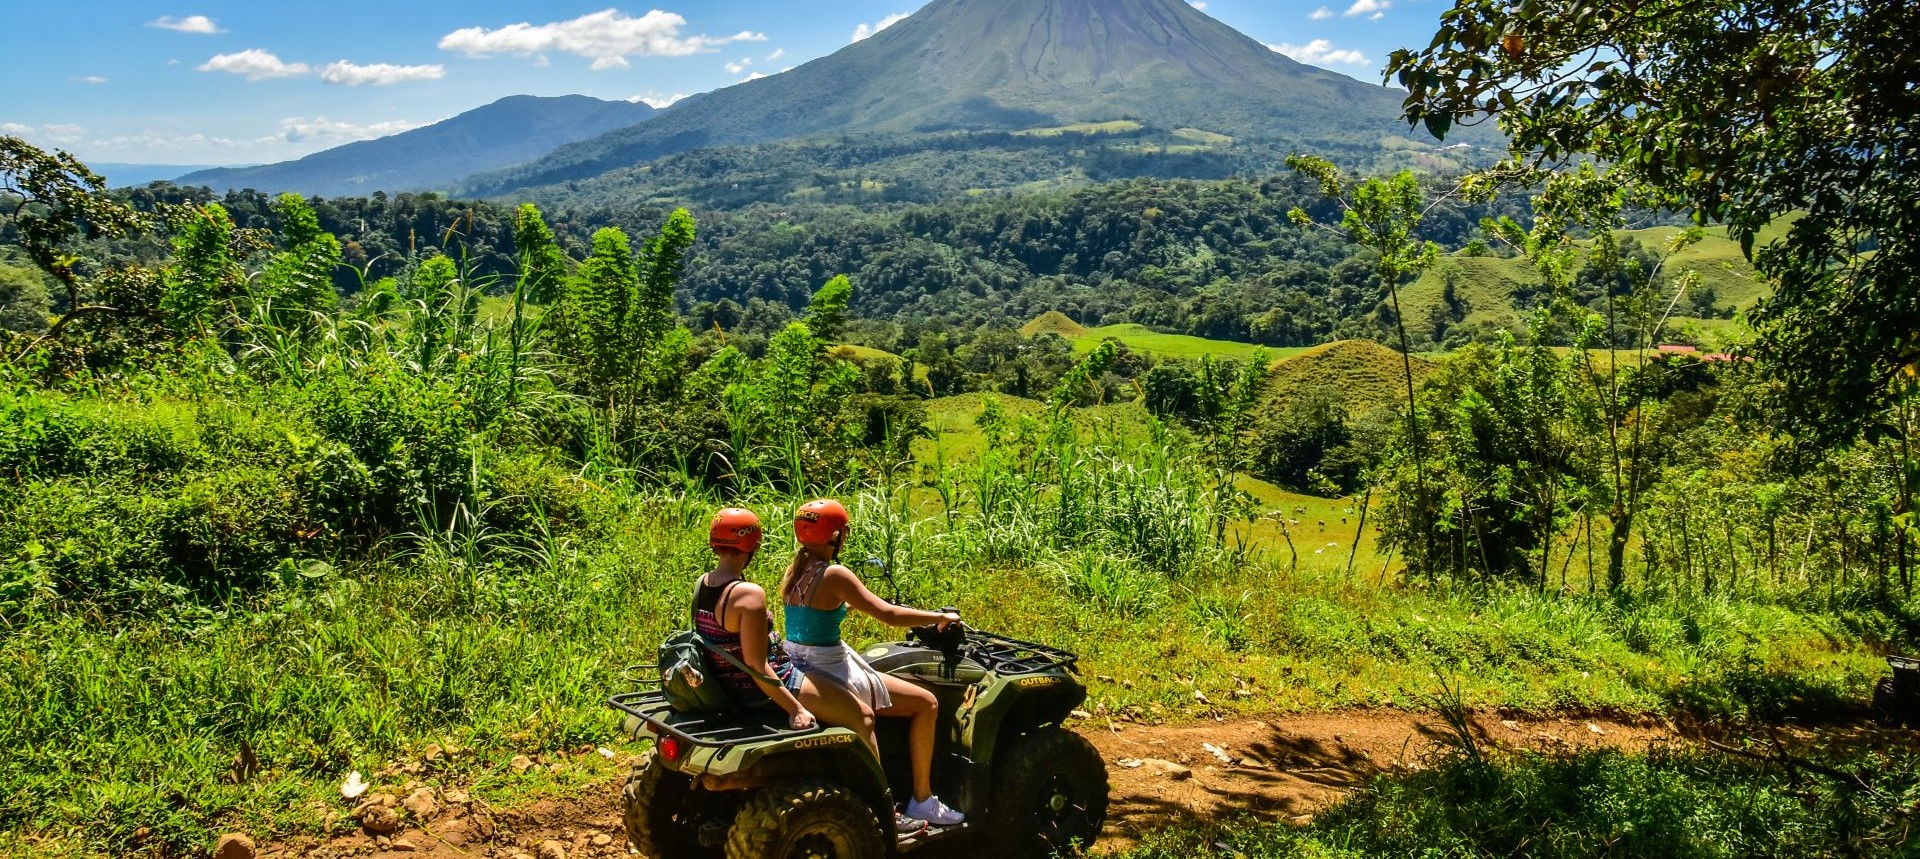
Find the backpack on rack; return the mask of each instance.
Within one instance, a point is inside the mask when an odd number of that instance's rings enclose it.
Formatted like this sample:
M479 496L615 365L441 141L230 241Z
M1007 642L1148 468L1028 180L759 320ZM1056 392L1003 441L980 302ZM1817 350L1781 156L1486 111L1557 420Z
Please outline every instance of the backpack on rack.
M684 715L719 715L746 705L755 705L768 702L764 695L757 701L743 702L720 681L712 660L717 658L752 677L778 685L778 680L747 666L729 652L708 642L695 627L676 634L663 641L656 654L663 696L674 711ZM697 585L689 616L697 612L698 589Z

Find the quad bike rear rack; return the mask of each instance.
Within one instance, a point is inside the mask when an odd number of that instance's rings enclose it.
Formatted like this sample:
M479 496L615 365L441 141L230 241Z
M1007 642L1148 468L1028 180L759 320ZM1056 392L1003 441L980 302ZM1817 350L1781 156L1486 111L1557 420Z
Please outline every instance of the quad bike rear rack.
M795 730L788 724L786 714L776 708L749 708L717 716L699 717L682 717L674 713L661 690L650 690L616 695L608 699L609 706L638 719L660 736L672 736L686 743L722 747L811 734L826 730L820 722L806 729Z

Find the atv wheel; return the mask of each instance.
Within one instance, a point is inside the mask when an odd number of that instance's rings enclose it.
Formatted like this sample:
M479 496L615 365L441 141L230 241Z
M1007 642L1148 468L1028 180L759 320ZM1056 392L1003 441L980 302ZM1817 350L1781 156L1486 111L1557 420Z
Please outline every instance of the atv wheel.
M995 842L991 854L1000 859L1043 859L1081 854L1090 849L1100 834L1108 803L1108 780L1104 762L1087 739L1064 729L1052 726L1028 735L1000 754L1005 762L999 767L987 813L988 831Z
M726 845L726 859L878 859L886 854L879 826L870 808L849 790L825 781L805 781L774 785L756 792L738 813L729 832Z
M1872 710L1875 720L1885 728L1900 728L1907 720L1908 714L1903 713L1895 679L1891 677L1881 679L1876 686L1872 701Z
M652 859L677 859L715 855L714 851L703 848L693 827L677 819L676 814L686 807L688 796L692 791L692 780L659 764L651 752L632 770L623 790L623 821L629 844L641 854Z

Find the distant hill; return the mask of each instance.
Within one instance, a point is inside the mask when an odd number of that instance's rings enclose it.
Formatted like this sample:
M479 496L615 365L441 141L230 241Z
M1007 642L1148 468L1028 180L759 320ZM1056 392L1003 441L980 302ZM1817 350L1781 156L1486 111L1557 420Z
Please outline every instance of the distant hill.
M1405 403L1405 364L1400 353L1382 344L1364 340L1345 340L1310 348L1276 364L1268 381L1269 411L1279 414L1294 395L1316 387L1326 387L1338 392L1350 410L1360 412L1379 406L1392 406ZM1424 381L1438 366L1433 362L1416 356L1412 361L1416 386Z
M222 169L214 165L186 165L136 164L109 162L90 162L88 166L106 179L110 187L131 187L144 185L157 181L171 181L183 175L199 171Z
M295 191L312 196L363 196L376 191L393 192L446 189L472 174L500 169L542 157L561 146L649 120L658 112L649 105L574 95L555 97L511 96L435 124L388 137L344 145L293 161L256 167L206 170L181 176L176 184L209 186L217 190L249 188L265 192Z
M588 178L688 151L817 137L906 136L1047 129L1066 134L1154 132L1151 152L1247 145L1314 151L1343 146L1407 146L1409 131L1399 119L1399 92L1296 62L1178 0L935 0L914 15L876 35L789 71L688 99L659 120L560 148L536 162L473 180L466 189L485 195Z
M1086 336L1088 329L1058 311L1050 310L1021 326L1020 332L1024 337L1031 338L1050 333L1071 340Z

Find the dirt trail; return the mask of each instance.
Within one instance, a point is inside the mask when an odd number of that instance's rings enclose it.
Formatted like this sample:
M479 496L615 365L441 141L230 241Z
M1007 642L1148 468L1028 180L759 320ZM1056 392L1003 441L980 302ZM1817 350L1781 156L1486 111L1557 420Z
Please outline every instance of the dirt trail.
M1111 783L1111 805L1099 852L1122 850L1143 833L1183 820L1217 818L1245 813L1298 822L1378 774L1417 763L1440 743L1443 731L1431 716L1395 711L1350 711L1335 713L1151 726L1078 719L1070 725L1090 739L1106 759ZM426 826L405 827L380 840L361 833L328 841L299 840L262 846L257 855L266 859L369 857L425 859L557 859L541 849L550 841L572 859L628 856L619 810L619 781L613 780L569 796L546 799L518 808L491 808L476 795L468 805L445 801L461 792L442 792L438 811ZM1627 724L1612 720L1562 719L1510 721L1488 715L1475 717L1475 731L1485 743L1559 749L1608 747L1639 750L1653 742L1680 739L1671 728L1657 723Z

